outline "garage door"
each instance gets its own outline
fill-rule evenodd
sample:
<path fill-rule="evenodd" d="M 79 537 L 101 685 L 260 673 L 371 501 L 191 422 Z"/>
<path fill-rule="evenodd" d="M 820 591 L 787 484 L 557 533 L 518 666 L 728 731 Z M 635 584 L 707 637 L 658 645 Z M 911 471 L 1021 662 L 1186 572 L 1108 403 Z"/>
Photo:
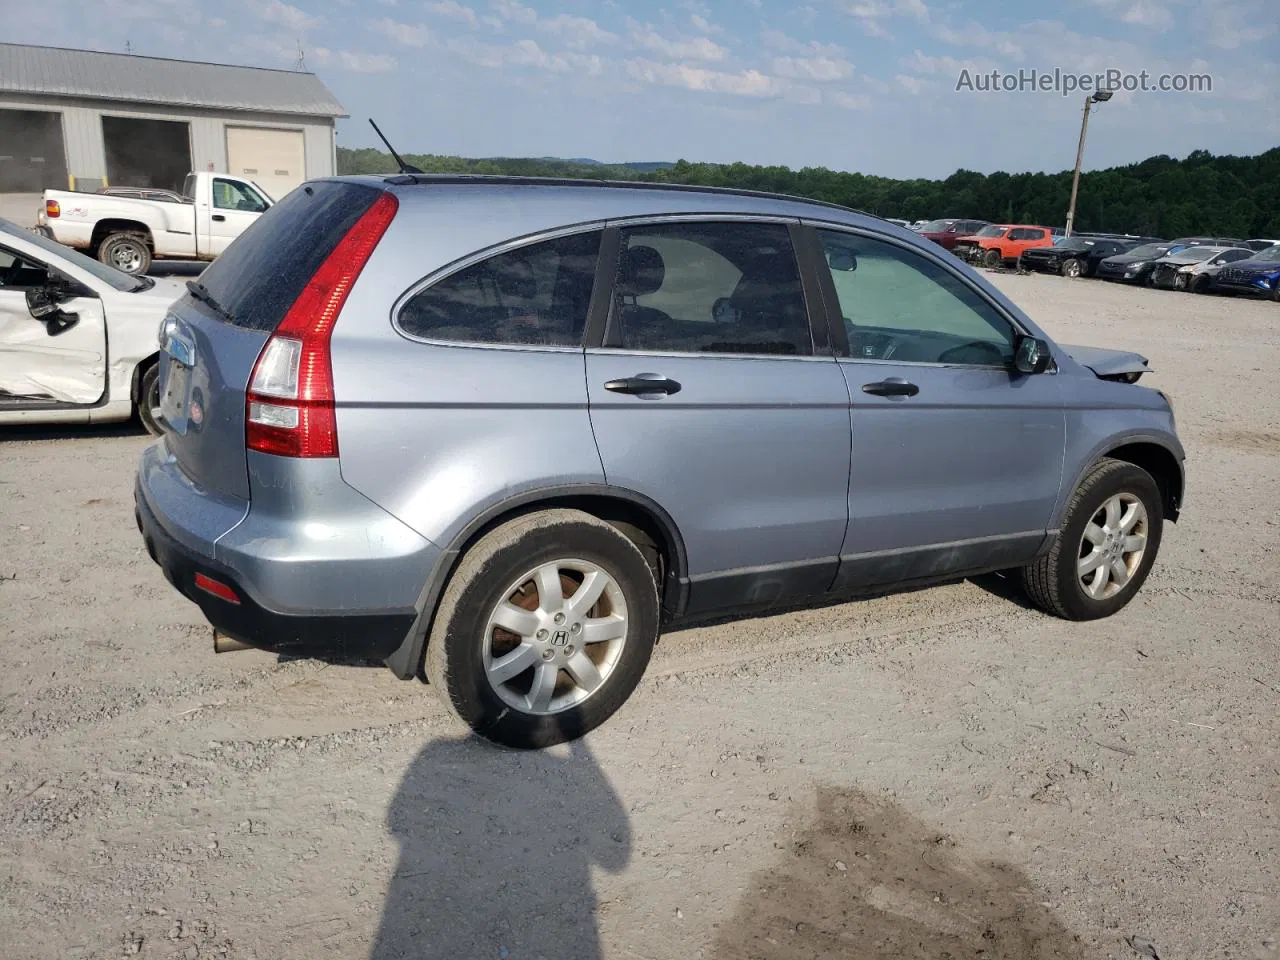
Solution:
<path fill-rule="evenodd" d="M 0 193 L 12 192 L 35 193 L 47 188 L 68 189 L 68 181 L 61 118 L 60 113 L 39 111 L 0 109 Z"/>
<path fill-rule="evenodd" d="M 190 128 L 187 122 L 132 117 L 102 116 L 102 124 L 108 182 L 115 186 L 149 187 L 180 191 L 191 168 Z"/>
<path fill-rule="evenodd" d="M 239 127 L 227 127 L 228 172 L 252 180 L 262 187 L 277 201 L 305 180 L 305 151 L 302 131 Z"/>

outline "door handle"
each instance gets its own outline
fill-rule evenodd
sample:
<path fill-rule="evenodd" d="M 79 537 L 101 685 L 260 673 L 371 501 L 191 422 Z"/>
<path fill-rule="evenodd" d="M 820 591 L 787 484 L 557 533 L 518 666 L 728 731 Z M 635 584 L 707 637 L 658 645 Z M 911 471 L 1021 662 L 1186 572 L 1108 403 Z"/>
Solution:
<path fill-rule="evenodd" d="M 225 215 L 219 214 L 213 214 L 210 219 L 216 222 L 225 222 L 226 218 Z"/>
<path fill-rule="evenodd" d="M 646 399 L 656 399 L 679 392 L 682 388 L 681 383 L 657 374 L 643 373 L 634 376 L 607 381 L 604 385 L 605 389 L 612 392 L 632 395 Z"/>
<path fill-rule="evenodd" d="M 864 384 L 862 388 L 863 393 L 885 397 L 911 397 L 919 394 L 919 386 L 899 377 L 892 377 L 881 381 Z"/>

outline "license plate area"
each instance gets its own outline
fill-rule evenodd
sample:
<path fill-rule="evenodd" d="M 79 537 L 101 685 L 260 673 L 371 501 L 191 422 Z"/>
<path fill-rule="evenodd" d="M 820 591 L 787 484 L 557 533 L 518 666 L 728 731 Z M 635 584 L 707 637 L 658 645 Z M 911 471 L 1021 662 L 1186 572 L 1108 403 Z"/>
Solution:
<path fill-rule="evenodd" d="M 190 343 L 171 332 L 166 340 L 162 363 L 160 390 L 160 416 L 169 428 L 179 435 L 186 435 L 190 422 L 188 414 L 194 357 L 194 351 Z"/>

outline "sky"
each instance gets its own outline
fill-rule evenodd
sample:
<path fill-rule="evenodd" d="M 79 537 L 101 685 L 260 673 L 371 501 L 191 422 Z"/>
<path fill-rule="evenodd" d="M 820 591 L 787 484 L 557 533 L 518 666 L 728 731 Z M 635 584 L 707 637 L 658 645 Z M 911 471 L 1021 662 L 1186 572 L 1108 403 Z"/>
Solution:
<path fill-rule="evenodd" d="M 0 0 L 4 40 L 142 54 L 293 69 L 302 50 L 306 68 L 318 74 L 352 116 L 338 123 L 339 146 L 376 146 L 367 118 L 373 116 L 401 152 L 467 155 L 588 157 L 609 162 L 671 160 L 819 166 L 893 177 L 944 177 L 960 168 L 984 172 L 1071 169 L 1075 156 L 1084 92 L 981 90 L 992 71 L 1017 76 L 1147 71 L 1153 84 L 1163 75 L 1208 74 L 1213 90 L 1196 92 L 1121 90 L 1091 115 L 1084 167 L 1092 169 L 1203 149 L 1216 153 L 1258 154 L 1280 143 L 1280 19 L 1277 0 L 982 0 L 673 0 L 664 4 L 626 0 L 102 0 Z"/>

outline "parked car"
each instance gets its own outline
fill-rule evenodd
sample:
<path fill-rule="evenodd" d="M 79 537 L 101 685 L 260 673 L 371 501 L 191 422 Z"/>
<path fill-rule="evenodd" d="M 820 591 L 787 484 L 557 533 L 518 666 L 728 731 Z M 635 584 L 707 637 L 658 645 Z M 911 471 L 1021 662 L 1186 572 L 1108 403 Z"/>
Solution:
<path fill-rule="evenodd" d="M 1276 244 L 1280 244 L 1280 240 L 1274 239 L 1251 239 L 1244 242 L 1242 245 L 1254 251 L 1263 251 Z"/>
<path fill-rule="evenodd" d="M 993 225 L 983 228 L 971 236 L 958 239 L 952 251 L 962 259 L 991 268 L 997 267 L 1006 261 L 1015 260 L 1027 250 L 1039 248 L 1050 248 L 1054 245 L 1050 228 L 1025 225 Z"/>
<path fill-rule="evenodd" d="M 1280 301 L 1280 243 L 1255 253 L 1247 259 L 1238 260 L 1223 267 L 1212 276 L 1204 292 L 1227 292 L 1265 296 Z"/>
<path fill-rule="evenodd" d="M 1136 353 L 1058 346 L 984 277 L 911 232 L 844 208 L 785 197 L 669 185 L 403 175 L 322 180 L 293 191 L 239 238 L 174 307 L 162 333 L 161 438 L 141 454 L 136 487 L 137 520 L 148 551 L 223 636 L 268 649 L 381 657 L 400 678 L 425 675 L 450 709 L 487 738 L 527 748 L 578 736 L 613 715 L 638 684 L 661 628 L 690 616 L 720 615 L 1018 567 L 1031 598 L 1045 610 L 1074 621 L 1111 615 L 1131 600 L 1152 568 L 1165 521 L 1179 516 L 1184 457 L 1166 396 L 1129 382 L 1149 369 Z"/>
<path fill-rule="evenodd" d="M 1030 249 L 1023 252 L 1019 259 L 1019 268 L 1032 271 L 1058 273 L 1067 277 L 1092 276 L 1100 262 L 1107 257 L 1117 255 L 1138 246 L 1136 242 L 1129 240 L 1081 235 L 1074 235 L 1050 246 Z"/>
<path fill-rule="evenodd" d="M 1246 241 L 1236 238 L 1208 237 L 1180 237 L 1171 241 L 1171 252 L 1177 252 L 1178 248 L 1184 248 L 1195 246 L 1245 247 Z"/>
<path fill-rule="evenodd" d="M 135 415 L 153 432 L 157 432 L 152 410 L 158 405 L 157 334 L 168 307 L 183 289 L 174 281 L 132 277 L 0 218 L 0 425 L 27 423 L 83 423 L 127 420 Z"/>
<path fill-rule="evenodd" d="M 918 232 L 930 221 L 922 220 L 916 220 L 911 223 L 909 227 L 912 230 Z"/>
<path fill-rule="evenodd" d="M 987 226 L 987 221 L 967 219 L 941 219 L 927 222 L 919 227 L 917 231 L 920 235 L 949 250 L 953 250 L 957 241 L 961 238 L 970 236 Z"/>
<path fill-rule="evenodd" d="M 146 274 L 153 259 L 212 260 L 224 251 L 231 242 L 273 204 L 269 195 L 257 184 L 239 177 L 202 171 L 188 174 L 180 202 L 46 189 L 39 224 L 42 232 L 63 244 L 86 250 L 100 261 L 132 275 Z"/>
<path fill-rule="evenodd" d="M 1163 257 L 1171 251 L 1184 248 L 1169 242 L 1142 244 L 1123 253 L 1104 258 L 1095 269 L 1095 277 L 1107 280 L 1134 283 L 1145 283 L 1155 261 Z"/>
<path fill-rule="evenodd" d="M 1207 270 L 1251 257 L 1254 252 L 1244 247 L 1193 246 L 1168 254 L 1153 262 L 1147 281 L 1150 286 L 1178 290 L 1189 290 L 1197 278 Z"/>

